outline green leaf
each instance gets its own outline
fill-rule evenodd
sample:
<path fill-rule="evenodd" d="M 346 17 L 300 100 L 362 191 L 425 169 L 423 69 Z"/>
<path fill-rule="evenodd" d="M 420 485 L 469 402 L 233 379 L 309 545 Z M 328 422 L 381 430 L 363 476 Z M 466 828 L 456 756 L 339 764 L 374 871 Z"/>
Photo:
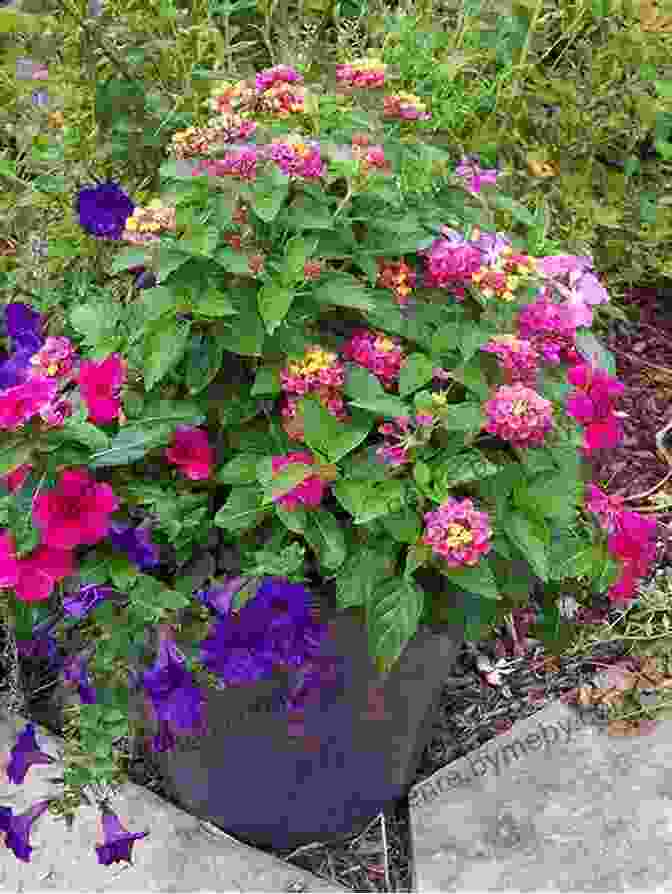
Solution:
<path fill-rule="evenodd" d="M 192 302 L 192 310 L 194 314 L 202 316 L 217 318 L 227 316 L 235 316 L 237 312 L 224 293 L 213 287 L 210 287 L 205 294 L 199 296 L 196 300 Z"/>
<path fill-rule="evenodd" d="M 380 581 L 390 578 L 393 572 L 390 566 L 393 556 L 393 545 L 387 542 L 379 548 L 361 547 L 359 551 L 350 555 L 336 578 L 336 588 L 337 604 L 340 610 L 355 606 L 363 606 L 368 603 L 373 589 Z"/>
<path fill-rule="evenodd" d="M 453 488 L 489 477 L 498 473 L 501 468 L 490 461 L 478 449 L 472 449 L 449 458 L 437 465 L 434 470 L 434 476 L 437 486 L 445 495 L 442 499 L 448 496 L 448 492 Z"/>
<path fill-rule="evenodd" d="M 167 373 L 179 363 L 185 351 L 188 341 L 191 324 L 179 325 L 173 318 L 160 321 L 149 328 L 144 340 L 144 376 L 146 389 L 150 390 L 165 377 Z"/>
<path fill-rule="evenodd" d="M 143 424 L 131 426 L 126 426 L 113 438 L 108 449 L 92 455 L 88 463 L 90 468 L 99 468 L 130 464 L 142 458 L 150 451 L 161 446 L 167 446 L 175 426 L 167 424 L 150 428 Z"/>
<path fill-rule="evenodd" d="M 95 426 L 86 422 L 81 422 L 70 419 L 66 419 L 62 425 L 58 427 L 58 434 L 63 436 L 64 440 L 82 444 L 96 451 L 106 450 L 110 445 L 110 440 L 107 434 Z"/>
<path fill-rule="evenodd" d="M 295 509 L 289 510 L 279 504 L 275 504 L 275 511 L 278 518 L 287 529 L 293 533 L 302 534 L 305 532 L 308 521 L 308 514 L 305 508 L 299 505 Z"/>
<path fill-rule="evenodd" d="M 240 288 L 236 290 L 236 294 L 231 296 L 238 315 L 234 318 L 226 322 L 226 329 L 218 336 L 226 350 L 244 356 L 261 356 L 266 336 L 264 323 L 257 310 L 257 287 L 244 289 Z"/>
<path fill-rule="evenodd" d="M 126 555 L 118 553 L 107 559 L 107 566 L 112 582 L 119 590 L 126 591 L 140 575 L 138 568 L 132 563 Z"/>
<path fill-rule="evenodd" d="M 481 558 L 477 565 L 451 569 L 440 569 L 442 575 L 462 589 L 472 593 L 480 594 L 490 599 L 499 599 L 501 595 L 491 566 L 487 558 Z"/>
<path fill-rule="evenodd" d="M 535 514 L 551 519 L 555 519 L 568 525 L 575 519 L 577 512 L 577 504 L 581 502 L 584 486 L 582 481 L 568 478 L 563 475 L 549 476 L 543 475 L 532 484 L 522 484 L 514 489 L 514 501 L 523 508 L 526 506 L 531 508 Z"/>
<path fill-rule="evenodd" d="M 275 474 L 272 471 L 272 457 L 267 457 L 258 462 L 257 467 L 258 479 L 265 491 L 264 496 L 264 501 L 275 501 L 295 488 L 307 478 L 315 475 L 315 467 L 305 463 L 291 463 Z"/>
<path fill-rule="evenodd" d="M 346 559 L 347 549 L 343 532 L 336 518 L 329 512 L 323 509 L 314 509 L 307 515 L 307 524 L 303 534 L 314 550 L 318 553 L 320 564 L 328 569 L 335 569 L 340 567 Z"/>
<path fill-rule="evenodd" d="M 241 453 L 222 467 L 217 476 L 217 482 L 224 484 L 256 484 L 258 477 L 257 467 L 261 458 L 259 454 L 245 453 Z"/>
<path fill-rule="evenodd" d="M 181 250 L 185 251 L 197 256 L 211 258 L 219 242 L 219 231 L 216 227 L 208 225 L 204 223 L 191 223 L 187 229 L 187 234 L 181 238 L 179 243 Z"/>
<path fill-rule="evenodd" d="M 434 366 L 433 362 L 425 355 L 417 352 L 409 355 L 406 362 L 400 371 L 399 390 L 400 396 L 404 396 L 413 392 L 427 383 L 432 380 L 432 373 Z"/>
<path fill-rule="evenodd" d="M 266 513 L 262 507 L 262 495 L 257 485 L 249 487 L 234 487 L 229 495 L 226 503 L 217 513 L 214 518 L 214 525 L 230 531 L 240 532 L 256 527 L 263 519 Z"/>
<path fill-rule="evenodd" d="M 304 440 L 309 447 L 326 457 L 333 463 L 338 462 L 365 440 L 372 427 L 372 422 L 368 414 L 355 410 L 351 412 L 351 421 L 341 423 L 324 408 L 318 400 L 313 398 L 304 398 L 299 403 L 298 408 L 303 418 Z"/>
<path fill-rule="evenodd" d="M 246 276 L 250 276 L 249 259 L 248 254 L 236 251 L 229 246 L 223 246 L 217 251 L 213 257 L 214 261 L 228 272 L 233 274 Z"/>
<path fill-rule="evenodd" d="M 29 461 L 32 455 L 33 446 L 25 443 L 12 444 L 4 443 L 2 449 L 0 456 L 0 475 L 3 476 L 10 473 L 19 466 Z"/>
<path fill-rule="evenodd" d="M 507 517 L 505 530 L 507 535 L 512 542 L 529 562 L 537 576 L 546 584 L 549 580 L 549 556 L 550 534 L 547 526 L 536 517 L 517 511 L 510 513 Z"/>
<path fill-rule="evenodd" d="M 224 348 L 217 336 L 209 332 L 207 334 L 192 334 L 187 352 L 187 360 L 185 374 L 185 384 L 191 394 L 197 394 L 204 390 L 213 380 L 221 368 Z"/>
<path fill-rule="evenodd" d="M 397 509 L 399 502 L 403 502 L 405 491 L 404 484 L 397 480 L 356 480 L 342 479 L 332 483 L 332 492 L 343 508 L 353 516 L 353 523 L 357 525 L 368 523 Z"/>
<path fill-rule="evenodd" d="M 387 394 L 376 377 L 367 370 L 355 364 L 346 364 L 346 379 L 343 391 L 351 398 L 351 405 L 380 415 L 393 417 L 409 415 L 409 409 L 407 405 L 398 399 Z"/>
<path fill-rule="evenodd" d="M 252 396 L 276 395 L 281 393 L 280 371 L 282 367 L 278 365 L 268 365 L 262 366 L 257 369 L 254 383 L 250 392 Z"/>
<path fill-rule="evenodd" d="M 110 272 L 114 274 L 139 266 L 147 266 L 147 250 L 135 247 L 124 249 L 117 254 L 114 258 L 111 265 Z"/>
<path fill-rule="evenodd" d="M 279 282 L 271 280 L 263 285 L 258 294 L 257 301 L 260 316 L 264 321 L 267 332 L 272 335 L 286 316 L 294 298 L 294 289 L 283 286 Z"/>
<path fill-rule="evenodd" d="M 146 322 L 152 322 L 158 319 L 165 314 L 170 313 L 173 319 L 175 315 L 176 305 L 176 297 L 172 290 L 164 286 L 157 286 L 151 289 L 144 290 L 141 296 L 137 299 L 143 311 L 144 318 Z"/>
<path fill-rule="evenodd" d="M 252 183 L 250 190 L 250 203 L 253 211 L 264 223 L 271 223 L 277 216 L 288 194 L 289 186 L 289 177 L 285 175 L 277 168 L 273 167 L 269 172 Z"/>
<path fill-rule="evenodd" d="M 358 279 L 348 273 L 333 273 L 324 275 L 319 285 L 312 293 L 312 298 L 320 304 L 333 305 L 337 307 L 345 307 L 366 312 L 374 312 L 376 305 L 371 290 L 366 288 Z"/>
<path fill-rule="evenodd" d="M 460 404 L 450 405 L 446 414 L 442 419 L 442 426 L 448 431 L 461 431 L 478 433 L 485 423 L 485 419 L 481 404 L 465 402 Z"/>
<path fill-rule="evenodd" d="M 311 257 L 317 246 L 319 239 L 314 238 L 309 241 L 298 235 L 289 239 L 285 247 L 285 263 L 281 272 L 282 284 L 286 286 L 292 286 L 304 281 L 304 266 L 307 260 Z"/>
<path fill-rule="evenodd" d="M 528 226 L 534 226 L 536 223 L 536 217 L 530 212 L 524 206 L 513 199 L 501 193 L 492 191 L 488 193 L 488 201 L 496 208 L 503 209 L 510 212 L 514 219 Z"/>
<path fill-rule="evenodd" d="M 108 304 L 84 304 L 73 308 L 69 316 L 71 325 L 79 332 L 84 335 L 89 344 L 96 345 L 114 334 L 120 315 L 120 309 Z"/>
<path fill-rule="evenodd" d="M 454 369 L 451 373 L 451 377 L 462 384 L 471 391 L 478 395 L 479 399 L 483 401 L 487 400 L 490 395 L 490 387 L 485 376 L 478 357 L 472 357 L 470 361 L 461 367 Z"/>
<path fill-rule="evenodd" d="M 411 581 L 403 579 L 387 581 L 375 587 L 366 603 L 366 614 L 369 649 L 371 655 L 375 658 L 378 669 L 386 672 L 397 662 L 407 644 L 417 631 L 419 619 L 423 611 L 424 592 Z"/>
<path fill-rule="evenodd" d="M 386 531 L 399 543 L 413 544 L 416 543 L 421 533 L 423 524 L 421 519 L 417 512 L 408 506 L 404 506 L 400 511 L 392 513 L 381 518 L 381 522 Z"/>
<path fill-rule="evenodd" d="M 189 261 L 191 257 L 188 253 L 182 252 L 178 249 L 168 245 L 160 244 L 156 250 L 156 267 L 155 267 L 157 283 L 160 284 L 171 276 L 170 275 Z"/>

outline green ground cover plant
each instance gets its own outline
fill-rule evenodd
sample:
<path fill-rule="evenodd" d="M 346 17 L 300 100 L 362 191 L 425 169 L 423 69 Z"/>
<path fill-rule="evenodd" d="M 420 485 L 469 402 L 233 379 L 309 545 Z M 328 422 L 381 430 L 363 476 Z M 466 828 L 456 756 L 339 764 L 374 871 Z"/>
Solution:
<path fill-rule="evenodd" d="M 347 26 L 342 9 L 267 7 L 195 4 L 186 11 L 164 3 L 112 2 L 98 15 L 72 0 L 22 15 L 1 11 L 13 39 L 0 82 L 5 111 L 1 164 L 6 234 L 17 250 L 5 256 L 2 282 L 7 347 L 15 358 L 2 409 L 2 608 L 24 642 L 45 634 L 61 599 L 78 605 L 67 621 L 98 647 L 73 657 L 68 679 L 83 695 L 68 724 L 67 795 L 50 809 L 71 815 L 85 787 L 110 785 L 124 776 L 113 744 L 128 732 L 128 684 L 141 682 L 163 723 L 162 749 L 198 726 L 198 682 L 255 680 L 276 661 L 294 666 L 311 659 L 304 592 L 306 551 L 316 559 L 323 580 L 337 580 L 337 604 L 361 609 L 380 669 L 390 668 L 421 621 L 465 623 L 470 637 L 527 598 L 530 583 L 511 573 L 511 561 L 520 559 L 548 588 L 541 634 L 551 649 L 567 645 L 554 598 L 574 582 L 578 595 L 603 592 L 627 601 L 650 560 L 651 525 L 588 485 L 581 454 L 610 445 L 619 434 L 613 359 L 591 332 L 593 317 L 623 315 L 614 299 L 640 265 L 656 266 L 670 232 L 666 200 L 667 81 L 654 77 L 655 97 L 641 90 L 603 119 L 614 85 L 664 58 L 665 41 L 640 41 L 629 11 L 514 4 L 506 29 L 471 28 L 479 9 L 458 10 L 455 29 L 431 36 L 442 11 L 359 10 Z M 199 594 L 204 609 L 189 628 L 179 620 L 193 598 L 189 578 L 152 576 L 153 544 L 172 545 L 180 567 L 191 558 L 215 526 L 245 553 L 245 574 Z M 260 637 L 257 604 L 283 627 L 252 672 L 227 666 L 226 619 L 239 614 Z M 662 162 L 608 172 L 596 155 L 626 128 L 633 139 L 653 128 Z M 537 30 L 547 38 L 560 23 L 566 46 L 553 65 L 567 62 L 573 41 L 602 39 L 590 70 L 569 81 L 545 61 Z M 419 588 L 412 575 L 424 566 L 437 569 L 464 598 L 459 618 Z M 128 858 L 133 838 L 114 827 L 108 813 L 101 863 Z M 15 74 L 21 58 L 48 57 L 48 92 Z M 289 19 L 316 35 L 313 57 L 295 64 Z M 180 664 L 180 645 L 189 675 L 169 697 L 158 692 L 160 672 Z M 158 627 L 161 661 L 150 669 L 138 664 L 148 624 Z M 29 731 L 13 755 L 17 782 L 35 758 Z M 254 594 L 254 585 L 269 575 L 291 588 Z M 9 808 L 0 808 L 1 830 L 18 836 Z M 221 624 L 203 655 L 210 610 Z M 29 860 L 28 835 L 13 839 L 16 856 Z M 642 218 L 644 192 L 663 218 Z M 552 119 L 540 121 L 541 96 L 556 106 Z M 129 521 L 139 508 L 150 524 L 136 531 Z M 301 725 L 299 691 L 289 724 Z M 634 241 L 631 201 L 640 196 Z M 148 481 L 147 463 L 160 471 Z"/>

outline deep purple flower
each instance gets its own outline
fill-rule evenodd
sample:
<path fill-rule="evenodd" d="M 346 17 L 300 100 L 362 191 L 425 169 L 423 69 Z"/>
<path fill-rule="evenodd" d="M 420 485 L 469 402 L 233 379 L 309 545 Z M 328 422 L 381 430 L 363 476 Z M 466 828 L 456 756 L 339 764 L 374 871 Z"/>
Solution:
<path fill-rule="evenodd" d="M 225 584 L 197 591 L 195 595 L 198 600 L 209 608 L 215 613 L 223 616 L 229 614 L 234 595 L 249 582 L 252 578 L 241 576 L 228 578 Z"/>
<path fill-rule="evenodd" d="M 0 388 L 1 390 L 23 384 L 27 381 L 30 364 L 30 358 L 35 353 L 31 349 L 24 351 L 18 351 L 8 357 L 7 352 L 1 352 L 0 361 Z"/>
<path fill-rule="evenodd" d="M 141 677 L 142 685 L 150 700 L 148 706 L 159 722 L 164 721 L 170 733 L 174 735 L 202 735 L 206 732 L 207 724 L 205 713 L 205 697 L 199 686 L 195 684 L 192 676 L 185 666 L 185 659 L 174 641 L 172 631 L 168 625 L 163 625 L 159 632 L 159 643 L 157 659 L 153 667 L 143 673 Z M 159 737 L 155 737 L 153 749 L 160 750 L 157 746 Z"/>
<path fill-rule="evenodd" d="M 45 800 L 38 802 L 22 814 L 13 817 L 11 808 L 0 807 L 0 831 L 5 833 L 5 839 L 6 847 L 12 850 L 17 858 L 25 862 L 30 862 L 30 855 L 33 849 L 29 842 L 29 838 L 33 822 L 47 810 L 51 800 Z"/>
<path fill-rule="evenodd" d="M 142 571 L 146 571 L 156 567 L 160 562 L 159 549 L 158 545 L 151 542 L 149 528 L 127 526 L 117 523 L 112 523 L 108 533 L 108 537 L 114 548 L 127 554 L 129 559 Z"/>
<path fill-rule="evenodd" d="M 63 597 L 63 608 L 70 615 L 80 619 L 86 616 L 96 605 L 117 592 L 114 588 L 91 584 L 83 587 L 74 595 Z"/>
<path fill-rule="evenodd" d="M 96 846 L 97 857 L 100 864 L 108 866 L 116 862 L 125 861 L 132 864 L 131 852 L 134 842 L 145 837 L 149 834 L 149 829 L 142 833 L 131 833 L 123 827 L 115 813 L 108 806 L 103 806 L 101 813 L 101 824 L 104 843 Z"/>
<path fill-rule="evenodd" d="M 65 662 L 63 668 L 63 677 L 65 685 L 69 688 L 73 688 L 77 686 L 78 693 L 82 704 L 93 704 L 97 703 L 96 692 L 95 688 L 91 686 L 86 665 L 87 657 L 79 654 L 69 657 Z"/>
<path fill-rule="evenodd" d="M 41 330 L 42 326 L 42 317 L 40 313 L 34 310 L 28 305 L 22 302 L 10 302 L 5 307 L 5 322 L 7 333 L 12 338 L 12 352 L 23 352 L 30 351 L 34 354 L 42 348 L 44 341 Z"/>
<path fill-rule="evenodd" d="M 56 759 L 39 750 L 35 737 L 35 725 L 29 722 L 18 736 L 16 743 L 10 751 L 10 759 L 6 769 L 7 778 L 14 784 L 22 784 L 28 771 L 33 764 L 52 764 Z"/>
<path fill-rule="evenodd" d="M 124 229 L 127 218 L 131 216 L 135 208 L 134 204 L 118 184 L 110 181 L 94 186 L 87 186 L 80 189 L 77 198 L 75 208 L 81 227 L 96 238 L 119 240 Z"/>

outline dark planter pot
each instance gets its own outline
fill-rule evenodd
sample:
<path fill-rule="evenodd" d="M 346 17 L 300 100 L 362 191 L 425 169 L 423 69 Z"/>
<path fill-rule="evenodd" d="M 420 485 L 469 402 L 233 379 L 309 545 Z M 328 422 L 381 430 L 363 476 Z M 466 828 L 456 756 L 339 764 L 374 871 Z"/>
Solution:
<path fill-rule="evenodd" d="M 356 610 L 337 612 L 324 608 L 321 618 L 332 623 L 321 653 L 336 658 L 338 682 L 321 693 L 321 702 L 305 709 L 305 739 L 293 740 L 288 735 L 287 715 L 281 704 L 288 678 L 280 672 L 277 678 L 237 689 L 207 689 L 208 732 L 204 737 L 179 740 L 175 751 L 155 754 L 155 761 L 167 790 L 188 812 L 210 821 L 246 843 L 278 850 L 292 849 L 311 842 L 335 840 L 361 831 L 377 814 L 406 794 L 431 734 L 432 717 L 438 705 L 443 681 L 450 673 L 462 642 L 463 630 L 420 628 L 383 681 L 369 655 L 366 630 Z M 146 734 L 154 735 L 158 729 L 144 713 L 139 694 L 131 693 L 132 707 Z M 454 597 L 446 589 L 439 575 L 433 579 L 447 601 Z"/>

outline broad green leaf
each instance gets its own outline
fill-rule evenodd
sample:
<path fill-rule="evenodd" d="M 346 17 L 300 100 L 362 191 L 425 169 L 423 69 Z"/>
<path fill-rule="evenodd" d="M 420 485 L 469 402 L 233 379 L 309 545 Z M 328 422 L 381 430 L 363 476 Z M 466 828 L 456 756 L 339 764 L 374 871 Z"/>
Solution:
<path fill-rule="evenodd" d="M 197 315 L 217 318 L 227 316 L 235 316 L 237 312 L 224 293 L 215 288 L 210 288 L 202 295 L 192 302 L 192 312 Z"/>
<path fill-rule="evenodd" d="M 386 581 L 373 589 L 366 605 L 366 618 L 370 653 L 375 659 L 379 671 L 388 671 L 398 660 L 407 644 L 416 632 L 424 604 L 424 592 L 414 583 L 406 579 Z"/>
<path fill-rule="evenodd" d="M 347 555 L 347 549 L 343 532 L 337 519 L 329 512 L 323 509 L 313 509 L 308 515 L 304 536 L 313 548 L 318 553 L 320 564 L 326 568 L 331 569 L 339 568 L 343 563 Z"/>
<path fill-rule="evenodd" d="M 114 334 L 120 315 L 120 309 L 112 307 L 108 304 L 85 304 L 74 307 L 70 313 L 70 323 L 76 330 L 85 336 L 88 343 L 96 345 Z"/>
<path fill-rule="evenodd" d="M 146 389 L 150 390 L 164 378 L 166 374 L 178 364 L 184 354 L 188 341 L 191 325 L 188 321 L 185 325 L 178 324 L 173 318 L 160 321 L 149 328 L 144 340 L 144 376 Z"/>
<path fill-rule="evenodd" d="M 185 375 L 185 384 L 191 394 L 197 394 L 204 390 L 213 380 L 221 368 L 224 348 L 221 342 L 215 334 L 208 332 L 204 334 L 192 335 L 188 348 Z"/>
<path fill-rule="evenodd" d="M 112 466 L 128 465 L 142 458 L 150 451 L 161 446 L 167 446 L 174 430 L 174 425 L 168 424 L 150 426 L 138 424 L 133 426 L 126 426 L 113 438 L 108 449 L 93 454 L 88 462 L 89 468 L 100 468 Z"/>
<path fill-rule="evenodd" d="M 216 227 L 202 223 L 192 223 L 187 230 L 187 234 L 180 239 L 180 248 L 184 251 L 199 256 L 211 258 L 219 242 L 219 231 Z"/>
<path fill-rule="evenodd" d="M 228 246 L 221 246 L 213 256 L 213 260 L 228 272 L 237 275 L 250 276 L 249 259 L 249 255 L 243 252 L 239 252 Z"/>
<path fill-rule="evenodd" d="M 261 366 L 257 369 L 254 383 L 251 390 L 251 396 L 276 395 L 281 393 L 280 371 L 283 368 L 278 364 Z"/>
<path fill-rule="evenodd" d="M 267 332 L 272 335 L 286 316 L 294 298 L 294 290 L 273 280 L 264 284 L 258 293 L 257 300 L 259 313 L 265 324 Z"/>
<path fill-rule="evenodd" d="M 263 519 L 266 514 L 265 507 L 262 508 L 262 495 L 258 486 L 233 487 L 226 503 L 216 514 L 214 520 L 215 525 L 230 531 L 244 531 L 256 527 Z"/>
<path fill-rule="evenodd" d="M 276 500 L 283 496 L 296 487 L 306 479 L 315 475 L 316 470 L 313 465 L 302 463 L 291 463 L 276 473 L 272 473 L 272 457 L 267 457 L 258 462 L 257 469 L 258 480 L 264 489 L 264 501 Z"/>
<path fill-rule="evenodd" d="M 448 431 L 453 431 L 476 432 L 480 431 L 485 421 L 484 413 L 480 404 L 465 402 L 460 404 L 450 405 L 442 419 L 442 426 Z"/>
<path fill-rule="evenodd" d="M 305 398 L 300 401 L 298 406 L 303 418 L 304 440 L 307 445 L 324 456 L 332 463 L 338 462 L 365 440 L 372 427 L 371 416 L 355 409 L 351 412 L 349 421 L 340 422 L 314 398 Z"/>
<path fill-rule="evenodd" d="M 159 270 L 156 274 L 157 283 L 160 284 L 170 277 L 171 274 L 188 262 L 192 258 L 189 254 L 171 246 L 160 244 L 156 249 L 156 266 L 154 269 Z"/>
<path fill-rule="evenodd" d="M 353 523 L 357 525 L 368 523 L 379 517 L 388 515 L 392 511 L 397 511 L 397 506 L 403 501 L 405 490 L 403 483 L 396 480 L 370 481 L 342 479 L 332 483 L 332 492 L 343 508 L 353 516 Z"/>
<path fill-rule="evenodd" d="M 412 544 L 416 543 L 421 533 L 423 525 L 420 517 L 416 511 L 410 507 L 406 505 L 400 511 L 394 512 L 381 518 L 382 525 L 395 540 L 400 543 Z"/>
<path fill-rule="evenodd" d="M 305 263 L 313 254 L 320 239 L 315 238 L 308 240 L 300 236 L 295 236 L 289 239 L 285 247 L 285 262 L 281 274 L 283 285 L 292 286 L 302 282 L 304 278 L 303 272 Z"/>
<path fill-rule="evenodd" d="M 409 355 L 405 363 L 400 372 L 399 389 L 399 393 L 402 397 L 415 391 L 432 380 L 432 373 L 434 365 L 430 359 L 423 354 L 415 352 Z"/>
<path fill-rule="evenodd" d="M 26 443 L 12 444 L 4 443 L 0 455 L 0 476 L 7 475 L 31 459 L 34 446 Z"/>
<path fill-rule="evenodd" d="M 545 583 L 549 581 L 549 554 L 550 534 L 547 526 L 535 517 L 518 511 L 512 511 L 507 517 L 505 530 L 508 537 L 529 562 L 537 576 Z"/>
<path fill-rule="evenodd" d="M 282 523 L 288 530 L 298 534 L 303 534 L 308 524 L 308 514 L 306 510 L 303 506 L 298 506 L 292 510 L 285 509 L 278 502 L 275 506 L 275 511 L 277 516 Z"/>
<path fill-rule="evenodd" d="M 95 426 L 86 422 L 82 422 L 66 419 L 62 425 L 58 427 L 58 433 L 63 436 L 64 440 L 73 441 L 84 445 L 95 451 L 99 451 L 107 449 L 110 444 L 110 440 L 107 434 Z"/>
<path fill-rule="evenodd" d="M 394 555 L 394 546 L 389 541 L 379 548 L 360 547 L 359 551 L 349 556 L 343 567 L 339 569 L 339 573 L 336 579 L 336 589 L 337 605 L 341 609 L 357 606 L 363 606 L 368 603 L 373 589 L 378 582 L 390 578 L 393 572 L 391 565 Z"/>
<path fill-rule="evenodd" d="M 270 223 L 275 220 L 288 194 L 289 186 L 289 177 L 285 175 L 277 168 L 273 167 L 262 177 L 253 182 L 249 190 L 251 207 L 255 214 L 266 223 Z"/>
<path fill-rule="evenodd" d="M 371 291 L 363 285 L 353 276 L 346 273 L 334 273 L 324 276 L 318 287 L 313 291 L 312 296 L 314 300 L 321 304 L 350 308 L 366 312 L 373 312 L 377 307 Z"/>
<path fill-rule="evenodd" d="M 241 453 L 222 467 L 217 476 L 217 481 L 222 484 L 255 484 L 258 480 L 257 466 L 260 460 L 259 454 Z"/>
<path fill-rule="evenodd" d="M 236 290 L 236 294 L 231 296 L 238 315 L 225 323 L 226 328 L 218 337 L 227 351 L 244 356 L 261 356 L 266 336 L 264 323 L 257 310 L 257 292 L 256 288 L 240 289 Z"/>
<path fill-rule="evenodd" d="M 484 596 L 490 599 L 498 599 L 501 595 L 493 571 L 487 558 L 481 558 L 475 566 L 465 566 L 453 569 L 440 569 L 443 576 L 464 590 Z"/>
<path fill-rule="evenodd" d="M 478 449 L 472 449 L 447 459 L 435 467 L 434 474 L 437 488 L 445 492 L 446 497 L 450 489 L 489 477 L 498 473 L 500 467 L 490 461 Z"/>

